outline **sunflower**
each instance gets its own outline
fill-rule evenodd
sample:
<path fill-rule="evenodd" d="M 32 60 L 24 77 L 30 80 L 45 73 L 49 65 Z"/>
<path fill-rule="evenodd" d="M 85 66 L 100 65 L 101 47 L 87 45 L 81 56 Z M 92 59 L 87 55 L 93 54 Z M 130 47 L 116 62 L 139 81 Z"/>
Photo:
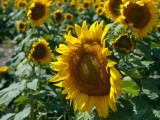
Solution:
<path fill-rule="evenodd" d="M 64 17 L 66 20 L 71 21 L 73 20 L 73 15 L 71 13 L 67 13 Z"/>
<path fill-rule="evenodd" d="M 120 35 L 113 43 L 112 41 L 112 46 L 117 49 L 120 50 L 127 52 L 129 52 L 133 50 L 134 48 L 134 43 L 133 43 L 131 35 L 125 34 Z"/>
<path fill-rule="evenodd" d="M 19 21 L 17 25 L 17 30 L 21 31 L 25 31 L 26 29 L 26 23 L 22 21 Z"/>
<path fill-rule="evenodd" d="M 74 26 L 73 25 L 69 25 L 68 27 L 67 25 L 66 31 L 69 32 L 69 31 L 74 32 Z"/>
<path fill-rule="evenodd" d="M 120 5 L 122 4 L 122 0 L 109 0 L 105 2 L 104 6 L 104 10 L 106 14 L 106 16 L 107 18 L 116 20 L 116 19 L 120 14 Z"/>
<path fill-rule="evenodd" d="M 4 66 L 0 68 L 0 72 L 3 73 L 5 73 L 8 69 L 8 67 L 6 66 Z"/>
<path fill-rule="evenodd" d="M 47 7 L 49 6 L 51 2 L 50 2 L 46 0 L 33 0 L 30 6 L 29 5 L 29 9 L 27 13 L 28 19 L 30 22 L 31 20 L 31 24 L 35 26 L 40 26 L 49 16 L 50 9 Z"/>
<path fill-rule="evenodd" d="M 129 0 L 129 1 L 125 3 L 125 4 L 121 6 L 121 15 L 117 21 L 118 22 L 122 22 L 122 23 L 125 28 L 130 27 L 132 30 L 133 34 L 135 34 L 137 38 L 144 39 L 142 38 L 147 37 L 147 33 L 150 33 L 155 25 L 157 25 L 158 21 L 158 8 L 156 6 L 155 2 L 153 2 L 150 0 L 141 0 L 136 2 L 135 0 Z"/>
<path fill-rule="evenodd" d="M 56 23 L 60 23 L 63 19 L 63 12 L 62 11 L 58 9 L 59 10 L 57 10 L 53 13 L 54 15 L 53 16 L 54 20 Z"/>
<path fill-rule="evenodd" d="M 3 9 L 7 9 L 8 7 L 8 1 L 4 1 L 2 2 L 3 8 Z"/>
<path fill-rule="evenodd" d="M 60 43 L 59 48 L 56 48 L 56 51 L 61 54 L 57 59 L 57 62 L 52 62 L 53 66 L 51 66 L 51 69 L 58 72 L 56 76 L 49 81 L 52 82 L 56 82 L 55 86 L 63 87 L 65 88 L 62 94 L 68 94 L 66 99 L 70 99 L 70 104 L 73 100 L 74 112 L 79 108 L 79 114 L 87 110 L 90 115 L 94 104 L 99 116 L 106 118 L 108 115 L 109 106 L 113 111 L 117 111 L 116 104 L 119 101 L 116 101 L 115 95 L 121 95 L 122 92 L 118 84 L 122 83 L 121 78 L 122 78 L 120 74 L 114 66 L 117 63 L 107 58 L 112 52 L 105 47 L 105 41 L 104 37 L 106 34 L 109 28 L 107 25 L 104 30 L 102 29 L 103 25 L 102 21 L 98 26 L 98 22 L 96 22 L 88 29 L 86 22 L 84 20 L 82 27 L 75 25 L 75 28 L 78 38 L 73 37 L 70 32 L 65 36 L 68 46 Z"/>
<path fill-rule="evenodd" d="M 84 11 L 83 10 L 83 4 L 79 3 L 78 4 L 78 9 L 77 7 L 78 12 Z"/>
<path fill-rule="evenodd" d="M 61 7 L 62 6 L 62 2 L 61 1 L 57 1 L 56 5 L 57 7 Z"/>
<path fill-rule="evenodd" d="M 93 5 L 94 9 L 96 9 L 100 6 L 99 5 L 98 3 L 94 3 Z"/>
<path fill-rule="evenodd" d="M 15 1 L 15 7 L 20 8 L 25 7 L 27 5 L 27 1 L 25 0 L 19 0 Z"/>
<path fill-rule="evenodd" d="M 34 62 L 32 63 L 40 62 L 40 64 L 46 64 L 50 63 L 53 58 L 54 60 L 54 53 L 53 55 L 52 51 L 48 45 L 50 44 L 44 39 L 39 38 L 38 42 L 34 43 L 32 46 L 32 48 L 28 57 L 30 59 Z"/>
<path fill-rule="evenodd" d="M 84 1 L 83 4 L 83 9 L 88 9 L 90 6 L 90 1 Z"/>
<path fill-rule="evenodd" d="M 104 15 L 103 14 L 103 7 L 99 7 L 96 9 L 96 13 L 100 16 Z"/>
<path fill-rule="evenodd" d="M 157 25 L 156 27 L 158 31 L 159 33 L 160 31 L 160 25 Z"/>

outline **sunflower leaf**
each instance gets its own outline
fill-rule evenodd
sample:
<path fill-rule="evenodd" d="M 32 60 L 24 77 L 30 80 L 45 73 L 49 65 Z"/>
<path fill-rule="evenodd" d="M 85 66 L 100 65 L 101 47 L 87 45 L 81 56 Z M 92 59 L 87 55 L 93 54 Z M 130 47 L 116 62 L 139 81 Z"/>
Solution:
<path fill-rule="evenodd" d="M 122 91 L 132 94 L 132 95 L 136 95 L 136 97 L 139 93 L 137 89 L 137 88 L 136 84 L 132 81 L 123 81 L 123 84 L 121 85 L 120 86 L 122 90 Z"/>

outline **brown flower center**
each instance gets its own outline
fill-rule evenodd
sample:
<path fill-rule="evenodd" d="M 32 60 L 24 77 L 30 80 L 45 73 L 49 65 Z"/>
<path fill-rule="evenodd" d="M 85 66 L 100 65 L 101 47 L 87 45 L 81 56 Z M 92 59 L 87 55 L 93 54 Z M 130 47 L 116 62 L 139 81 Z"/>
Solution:
<path fill-rule="evenodd" d="M 150 12 L 149 12 L 147 7 L 144 5 L 145 6 L 141 6 L 139 5 L 134 3 L 130 3 L 127 7 L 128 8 L 124 8 L 124 14 L 126 18 L 125 22 L 128 23 L 133 23 L 133 27 L 138 28 L 142 28 L 147 25 L 150 19 Z"/>
<path fill-rule="evenodd" d="M 44 45 L 40 43 L 38 44 L 37 45 L 35 48 L 34 52 L 32 53 L 32 57 L 37 60 L 39 59 L 43 59 L 46 55 L 46 49 Z"/>
<path fill-rule="evenodd" d="M 118 16 L 120 15 L 120 4 L 122 4 L 121 0 L 113 0 L 111 1 L 110 1 L 109 5 L 110 9 L 112 12 L 114 14 Z"/>
<path fill-rule="evenodd" d="M 55 15 L 55 19 L 58 23 L 59 22 L 61 21 L 63 16 L 62 16 L 61 12 L 57 12 Z"/>
<path fill-rule="evenodd" d="M 102 49 L 102 48 L 99 44 L 95 43 L 97 44 L 85 43 L 87 44 L 82 44 L 81 48 L 78 49 L 78 51 L 74 57 L 73 55 L 73 60 L 71 63 L 71 71 L 73 75 L 75 83 L 80 92 L 93 96 L 103 96 L 110 93 L 110 74 L 106 72 L 107 59 L 103 57 L 101 53 Z"/>
<path fill-rule="evenodd" d="M 22 29 L 26 26 L 22 23 L 21 22 L 19 26 L 20 28 L 21 29 Z"/>
<path fill-rule="evenodd" d="M 114 43 L 114 47 L 117 48 L 123 48 L 127 50 L 130 50 L 132 47 L 132 45 L 130 37 L 128 35 L 124 35 L 120 37 L 116 43 Z"/>
<path fill-rule="evenodd" d="M 35 8 L 34 6 L 31 10 L 31 19 L 35 20 L 42 19 L 40 18 L 44 17 L 45 13 L 45 6 L 44 5 L 39 3 L 35 3 Z"/>

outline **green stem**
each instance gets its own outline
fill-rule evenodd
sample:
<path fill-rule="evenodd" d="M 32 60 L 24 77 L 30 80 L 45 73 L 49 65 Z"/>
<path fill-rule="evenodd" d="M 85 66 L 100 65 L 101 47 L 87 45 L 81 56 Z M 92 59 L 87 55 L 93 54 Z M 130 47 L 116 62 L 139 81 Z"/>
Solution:
<path fill-rule="evenodd" d="M 32 99 L 30 105 L 31 103 L 31 120 L 34 120 L 34 101 Z"/>

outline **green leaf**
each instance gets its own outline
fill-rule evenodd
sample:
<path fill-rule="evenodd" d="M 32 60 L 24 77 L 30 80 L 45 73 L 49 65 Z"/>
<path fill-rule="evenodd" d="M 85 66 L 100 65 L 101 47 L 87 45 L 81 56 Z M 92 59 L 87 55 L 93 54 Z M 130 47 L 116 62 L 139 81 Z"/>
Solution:
<path fill-rule="evenodd" d="M 16 114 L 14 120 L 24 120 L 24 118 L 25 118 L 30 114 L 31 110 L 31 106 L 28 104 L 24 106 L 26 107 L 20 112 Z"/>
<path fill-rule="evenodd" d="M 27 83 L 27 86 L 29 89 L 36 90 L 37 88 L 38 79 L 33 79 L 31 82 Z"/>
<path fill-rule="evenodd" d="M 15 103 L 22 102 L 26 101 L 28 99 L 27 96 L 21 96 L 19 97 L 14 101 Z"/>
<path fill-rule="evenodd" d="M 2 116 L 1 120 L 13 120 L 13 118 L 15 114 L 16 113 L 9 113 L 7 114 Z"/>
<path fill-rule="evenodd" d="M 150 83 L 145 81 L 143 81 L 143 89 L 146 89 L 150 91 L 150 92 L 154 92 L 155 93 L 160 94 L 160 90 L 158 89 L 156 85 Z"/>
<path fill-rule="evenodd" d="M 141 89 L 142 84 L 141 86 L 141 80 L 139 80 L 143 77 L 139 74 L 138 70 L 136 70 L 136 69 L 131 63 L 127 62 L 121 62 L 118 64 L 118 68 L 132 78 Z"/>
<path fill-rule="evenodd" d="M 122 90 L 123 91 L 129 93 L 133 95 L 136 95 L 136 97 L 139 93 L 137 89 L 137 88 L 136 84 L 132 81 L 123 81 L 123 85 L 122 83 L 120 86 Z"/>

